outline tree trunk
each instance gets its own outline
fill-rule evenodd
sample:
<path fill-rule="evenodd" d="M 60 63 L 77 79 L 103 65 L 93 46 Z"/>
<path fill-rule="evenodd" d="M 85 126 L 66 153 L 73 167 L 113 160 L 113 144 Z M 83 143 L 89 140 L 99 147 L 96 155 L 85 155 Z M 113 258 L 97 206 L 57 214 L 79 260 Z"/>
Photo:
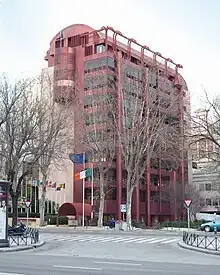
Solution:
<path fill-rule="evenodd" d="M 132 224 L 131 213 L 132 201 L 132 197 L 134 188 L 133 187 L 129 189 L 127 189 L 127 195 L 126 210 L 126 218 L 127 226 L 127 230 L 132 230 Z"/>
<path fill-rule="evenodd" d="M 15 193 L 12 197 L 12 226 L 16 226 L 17 225 L 18 211 L 18 198 Z"/>
<path fill-rule="evenodd" d="M 104 205 L 105 199 L 104 184 L 104 173 L 102 172 L 100 172 L 100 199 L 99 212 L 98 223 L 98 227 L 102 227 L 103 225 L 103 221 Z"/>
<path fill-rule="evenodd" d="M 46 176 L 43 176 L 42 187 L 42 192 L 39 205 L 40 219 L 40 226 L 44 226 L 44 222 L 45 208 L 46 192 Z"/>

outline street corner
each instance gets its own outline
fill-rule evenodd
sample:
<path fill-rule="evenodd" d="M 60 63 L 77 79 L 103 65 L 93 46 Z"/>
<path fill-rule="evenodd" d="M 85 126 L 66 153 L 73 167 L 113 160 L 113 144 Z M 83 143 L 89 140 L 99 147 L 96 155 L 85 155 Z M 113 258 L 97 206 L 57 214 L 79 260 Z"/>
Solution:
<path fill-rule="evenodd" d="M 23 246 L 16 246 L 10 247 L 0 248 L 0 253 L 2 252 L 6 253 L 4 252 L 17 252 L 21 251 L 30 250 L 36 248 L 38 248 L 44 245 L 45 243 L 45 241 L 41 241 L 39 242 L 31 245 Z"/>
<path fill-rule="evenodd" d="M 210 250 L 196 247 L 188 245 L 182 241 L 181 241 L 177 243 L 178 246 L 183 249 L 187 250 L 201 253 L 206 254 L 220 256 L 220 251 Z"/>
<path fill-rule="evenodd" d="M 32 245 L 32 248 L 38 248 L 44 245 L 45 243 L 45 241 L 43 240 L 41 241 L 39 241 L 39 242 Z"/>

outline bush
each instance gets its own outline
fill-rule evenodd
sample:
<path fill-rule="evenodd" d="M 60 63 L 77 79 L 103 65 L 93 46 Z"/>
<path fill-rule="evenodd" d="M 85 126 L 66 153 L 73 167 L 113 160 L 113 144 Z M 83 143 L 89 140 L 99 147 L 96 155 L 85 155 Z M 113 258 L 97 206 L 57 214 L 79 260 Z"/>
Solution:
<path fill-rule="evenodd" d="M 56 215 L 45 215 L 45 222 L 49 225 L 56 225 Z"/>
<path fill-rule="evenodd" d="M 134 220 L 132 222 L 132 226 L 136 228 L 138 228 L 145 229 L 146 227 L 145 223 L 143 222 L 138 221 Z"/>
<path fill-rule="evenodd" d="M 60 216 L 59 219 L 59 224 L 62 225 L 68 225 L 68 217 L 66 216 Z"/>
<path fill-rule="evenodd" d="M 180 221 L 176 221 L 174 222 L 170 221 L 162 223 L 161 222 L 161 227 L 165 227 L 165 228 L 169 227 L 178 228 L 187 228 L 188 226 L 188 222 L 183 221 L 179 220 Z M 195 229 L 196 229 L 200 228 L 201 224 L 205 223 L 207 221 L 201 220 L 196 220 L 192 222 L 191 220 L 190 224 L 190 228 Z"/>
<path fill-rule="evenodd" d="M 46 215 L 45 218 L 45 223 L 46 221 L 48 225 L 56 225 L 56 223 L 57 215 Z M 64 216 L 59 216 L 59 225 L 68 225 L 68 217 Z"/>

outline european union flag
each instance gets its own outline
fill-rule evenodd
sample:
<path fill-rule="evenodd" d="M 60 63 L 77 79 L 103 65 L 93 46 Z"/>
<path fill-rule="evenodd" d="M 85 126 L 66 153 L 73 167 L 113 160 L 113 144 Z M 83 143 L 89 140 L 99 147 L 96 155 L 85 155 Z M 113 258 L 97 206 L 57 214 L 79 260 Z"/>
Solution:
<path fill-rule="evenodd" d="M 85 162 L 84 155 L 85 154 L 70 154 L 69 156 L 71 161 L 76 164 L 83 164 Z"/>

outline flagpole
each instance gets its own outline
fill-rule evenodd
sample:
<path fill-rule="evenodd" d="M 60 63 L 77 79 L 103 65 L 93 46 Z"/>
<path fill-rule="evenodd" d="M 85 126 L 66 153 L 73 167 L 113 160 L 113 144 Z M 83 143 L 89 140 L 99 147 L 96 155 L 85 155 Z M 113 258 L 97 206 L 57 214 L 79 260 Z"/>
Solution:
<path fill-rule="evenodd" d="M 93 170 L 94 166 L 92 162 L 91 180 L 92 181 L 91 184 L 91 207 L 92 205 L 91 219 L 93 219 L 93 212 L 94 198 L 94 185 L 93 180 L 94 182 L 93 175 Z"/>
<path fill-rule="evenodd" d="M 30 183 L 30 201 L 34 200 L 33 199 L 33 195 L 32 190 L 33 192 L 32 187 L 32 182 L 33 178 L 31 176 Z M 32 207 L 30 207 L 29 211 L 30 209 L 30 212 L 32 212 L 31 209 L 32 211 Z"/>
<path fill-rule="evenodd" d="M 34 188 L 35 192 L 34 193 L 35 207 L 35 215 L 37 211 L 37 182 L 35 182 Z"/>
<path fill-rule="evenodd" d="M 82 200 L 82 207 L 83 205 L 82 214 L 82 225 L 84 228 L 85 224 L 85 208 L 84 210 L 85 202 L 85 198 L 84 200 L 85 194 L 85 177 L 83 177 L 83 184 L 82 189 L 83 187 L 82 193 L 82 197 L 83 195 Z M 83 154 L 83 169 L 85 172 L 85 151 Z"/>

